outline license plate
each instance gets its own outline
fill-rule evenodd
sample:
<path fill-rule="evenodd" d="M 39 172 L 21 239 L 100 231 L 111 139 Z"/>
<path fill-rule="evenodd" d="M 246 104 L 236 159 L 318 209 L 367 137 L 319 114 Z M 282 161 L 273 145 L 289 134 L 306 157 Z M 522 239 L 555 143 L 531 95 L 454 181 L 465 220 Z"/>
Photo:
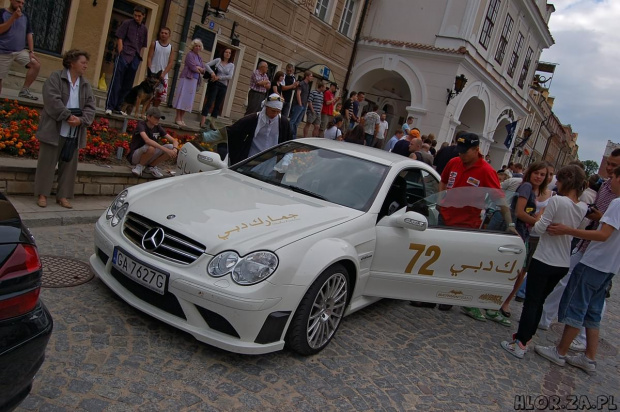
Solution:
<path fill-rule="evenodd" d="M 123 274 L 139 284 L 148 288 L 162 295 L 164 295 L 168 278 L 168 274 L 152 268 L 140 262 L 119 249 L 115 247 L 112 262 L 114 267 L 118 269 Z"/>

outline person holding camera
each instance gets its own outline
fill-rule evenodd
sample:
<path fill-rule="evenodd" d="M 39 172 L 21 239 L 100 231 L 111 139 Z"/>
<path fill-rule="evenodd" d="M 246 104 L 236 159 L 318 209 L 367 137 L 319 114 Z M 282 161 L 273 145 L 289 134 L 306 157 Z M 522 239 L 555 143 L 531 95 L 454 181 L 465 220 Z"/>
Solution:
<path fill-rule="evenodd" d="M 64 69 L 52 72 L 43 85 L 43 107 L 41 111 L 39 124 L 36 136 L 40 143 L 35 180 L 35 195 L 38 196 L 37 205 L 41 207 L 47 207 L 47 198 L 51 193 L 54 177 L 54 169 L 58 166 L 58 186 L 56 192 L 56 202 L 65 208 L 73 208 L 67 198 L 73 198 L 75 178 L 77 173 L 78 156 L 79 148 L 86 147 L 86 127 L 93 122 L 95 114 L 95 101 L 91 86 L 84 76 L 88 66 L 89 54 L 84 51 L 74 49 L 66 52 L 62 60 Z"/>

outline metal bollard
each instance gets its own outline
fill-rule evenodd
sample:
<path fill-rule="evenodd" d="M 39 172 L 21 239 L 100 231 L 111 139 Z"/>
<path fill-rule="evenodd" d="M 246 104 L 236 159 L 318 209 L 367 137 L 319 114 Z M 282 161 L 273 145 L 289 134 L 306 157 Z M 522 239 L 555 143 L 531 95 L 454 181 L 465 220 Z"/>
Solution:
<path fill-rule="evenodd" d="M 124 149 L 123 147 L 119 147 L 117 148 L 116 157 L 119 160 L 123 159 Z"/>

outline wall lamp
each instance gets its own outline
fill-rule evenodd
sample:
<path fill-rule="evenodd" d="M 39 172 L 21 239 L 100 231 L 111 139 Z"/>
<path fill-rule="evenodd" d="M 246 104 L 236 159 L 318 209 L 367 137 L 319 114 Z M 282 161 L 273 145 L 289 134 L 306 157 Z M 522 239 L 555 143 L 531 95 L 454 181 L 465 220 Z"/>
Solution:
<path fill-rule="evenodd" d="M 449 105 L 449 104 L 453 97 L 454 97 L 460 93 L 461 93 L 466 84 L 468 80 L 463 73 L 459 76 L 456 76 L 455 81 L 454 90 L 448 89 L 447 90 L 448 95 L 447 96 L 447 103 L 445 104 Z"/>
<path fill-rule="evenodd" d="M 224 13 L 228 11 L 230 0 L 210 0 L 205 3 L 202 15 L 201 22 L 203 25 L 208 16 L 212 14 L 217 18 L 220 17 L 225 17 Z"/>

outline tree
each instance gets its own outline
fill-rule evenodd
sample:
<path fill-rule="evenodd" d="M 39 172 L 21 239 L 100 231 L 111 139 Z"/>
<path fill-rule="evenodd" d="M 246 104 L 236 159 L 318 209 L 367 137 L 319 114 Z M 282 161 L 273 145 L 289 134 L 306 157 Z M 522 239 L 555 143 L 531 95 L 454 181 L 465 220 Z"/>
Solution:
<path fill-rule="evenodd" d="M 589 177 L 593 174 L 597 173 L 599 169 L 599 165 L 596 161 L 590 160 L 586 160 L 582 162 L 585 168 L 586 175 Z"/>

